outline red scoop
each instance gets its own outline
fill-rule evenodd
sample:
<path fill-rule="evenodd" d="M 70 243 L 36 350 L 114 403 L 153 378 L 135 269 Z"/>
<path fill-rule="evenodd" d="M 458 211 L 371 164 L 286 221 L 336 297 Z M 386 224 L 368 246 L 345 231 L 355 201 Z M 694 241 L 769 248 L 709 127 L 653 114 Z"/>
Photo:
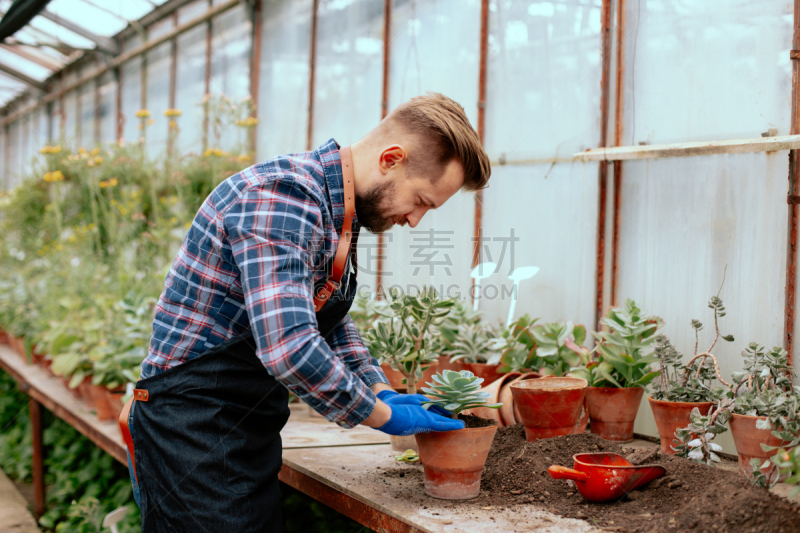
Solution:
<path fill-rule="evenodd" d="M 634 466 L 620 455 L 608 453 L 586 453 L 573 455 L 574 469 L 555 465 L 549 467 L 548 471 L 553 479 L 570 479 L 576 482 L 577 489 L 585 499 L 592 502 L 602 502 L 619 499 L 628 492 L 639 488 L 664 475 L 667 471 L 663 466 L 657 465 Z"/>

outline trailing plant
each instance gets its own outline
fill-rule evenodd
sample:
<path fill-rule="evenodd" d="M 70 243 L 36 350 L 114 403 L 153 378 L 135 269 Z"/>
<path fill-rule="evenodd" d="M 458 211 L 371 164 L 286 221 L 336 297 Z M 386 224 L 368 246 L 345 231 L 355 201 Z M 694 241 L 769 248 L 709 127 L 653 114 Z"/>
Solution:
<path fill-rule="evenodd" d="M 412 296 L 397 288 L 390 289 L 386 299 L 388 307 L 377 311 L 383 317 L 377 320 L 374 328 L 367 331 L 366 340 L 371 354 L 380 361 L 388 363 L 402 374 L 409 394 L 416 394 L 416 382 L 422 377 L 422 373 L 437 357 L 441 347 L 438 337 L 438 328 L 450 313 L 456 301 L 450 299 L 440 299 L 434 287 L 424 286 L 418 296 Z"/>
<path fill-rule="evenodd" d="M 653 371 L 648 367 L 657 360 L 650 347 L 654 343 L 656 331 L 665 323 L 658 317 L 648 316 L 630 299 L 626 299 L 622 308 L 611 308 L 601 322 L 609 331 L 591 333 L 597 341 L 596 350 L 599 358 L 582 368 L 572 368 L 572 374 L 586 379 L 591 387 L 614 387 L 618 388 L 645 387 L 659 375 L 659 371 Z"/>
<path fill-rule="evenodd" d="M 433 383 L 428 382 L 429 387 L 421 388 L 432 400 L 423 402 L 422 406 L 427 409 L 431 406 L 436 405 L 450 412 L 452 418 L 456 419 L 461 412 L 468 409 L 479 407 L 499 409 L 503 403 L 487 403 L 490 396 L 488 392 L 479 391 L 484 380 L 475 376 L 471 372 L 464 370 L 459 372 L 448 370 L 443 373 L 438 373 L 433 376 Z"/>
<path fill-rule="evenodd" d="M 702 414 L 696 406 L 691 412 L 689 426 L 677 430 L 673 441 L 675 445 L 671 447 L 677 456 L 686 458 L 709 465 L 721 462 L 720 456 L 716 455 L 722 451 L 722 447 L 715 443 L 711 442 L 716 436 L 727 431 L 726 424 L 730 417 L 730 412 L 726 409 L 718 409 L 712 413 Z"/>
<path fill-rule="evenodd" d="M 780 476 L 785 478 L 783 482 L 789 485 L 795 485 L 789 495 L 790 498 L 800 494 L 800 447 L 796 447 L 788 451 L 784 449 L 780 449 L 770 460 L 774 467 L 778 469 Z M 759 478 L 758 482 L 766 484 L 766 475 L 757 467 L 758 472 L 764 478 Z"/>

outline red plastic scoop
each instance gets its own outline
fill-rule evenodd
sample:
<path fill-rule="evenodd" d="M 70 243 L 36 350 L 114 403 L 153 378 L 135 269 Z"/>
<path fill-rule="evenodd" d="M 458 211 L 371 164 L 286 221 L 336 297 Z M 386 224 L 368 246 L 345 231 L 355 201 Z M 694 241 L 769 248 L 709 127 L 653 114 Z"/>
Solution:
<path fill-rule="evenodd" d="M 657 465 L 634 466 L 620 455 L 607 453 L 586 453 L 573 455 L 574 469 L 556 465 L 549 467 L 548 471 L 553 479 L 569 479 L 575 481 L 579 491 L 586 500 L 593 502 L 602 502 L 619 499 L 628 492 L 639 488 L 664 475 L 667 471 L 663 466 Z"/>

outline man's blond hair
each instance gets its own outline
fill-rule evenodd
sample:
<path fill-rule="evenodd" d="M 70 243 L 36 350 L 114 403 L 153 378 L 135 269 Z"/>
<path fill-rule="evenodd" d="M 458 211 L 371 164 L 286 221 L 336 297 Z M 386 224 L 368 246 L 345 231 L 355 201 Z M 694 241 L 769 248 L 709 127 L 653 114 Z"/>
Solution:
<path fill-rule="evenodd" d="M 485 188 L 491 174 L 489 159 L 483 148 L 478 135 L 471 125 L 462 106 L 455 101 L 439 93 L 429 92 L 425 95 L 413 98 L 397 107 L 387 118 L 384 125 L 398 126 L 418 140 L 419 149 L 408 155 L 408 175 L 432 174 L 434 181 L 443 175 L 445 166 L 454 159 L 460 163 L 464 172 L 464 183 L 462 188 L 468 191 L 473 191 Z"/>

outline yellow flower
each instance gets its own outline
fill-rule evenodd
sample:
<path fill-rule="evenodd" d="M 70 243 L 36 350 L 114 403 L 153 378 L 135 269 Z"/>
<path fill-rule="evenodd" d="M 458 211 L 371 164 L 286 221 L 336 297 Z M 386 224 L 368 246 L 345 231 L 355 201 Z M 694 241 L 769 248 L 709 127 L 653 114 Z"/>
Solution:
<path fill-rule="evenodd" d="M 96 156 L 94 159 L 95 163 L 99 165 L 100 164 L 103 162 L 103 158 L 100 156 Z"/>
<path fill-rule="evenodd" d="M 99 184 L 100 188 L 114 187 L 114 186 L 118 185 L 118 181 L 116 177 L 115 177 L 108 180 L 101 181 Z"/>
<path fill-rule="evenodd" d="M 97 226 L 93 223 L 91 223 L 88 225 L 88 229 L 90 230 L 94 230 L 96 227 Z"/>
<path fill-rule="evenodd" d="M 70 235 L 68 239 L 69 242 L 75 242 L 77 239 L 78 238 L 74 235 Z"/>
<path fill-rule="evenodd" d="M 246 154 L 241 154 L 236 158 L 237 162 L 244 163 L 249 163 L 251 159 L 250 155 Z"/>
<path fill-rule="evenodd" d="M 164 116 L 170 117 L 179 116 L 183 113 L 180 109 L 170 108 L 171 109 L 167 109 L 163 112 Z"/>
<path fill-rule="evenodd" d="M 149 110 L 145 109 L 139 109 L 135 114 L 136 117 L 143 118 L 147 118 L 151 115 Z"/>
<path fill-rule="evenodd" d="M 174 120 L 170 120 L 169 123 L 169 128 L 174 130 L 175 129 L 177 128 L 177 122 Z"/>
<path fill-rule="evenodd" d="M 173 217 L 170 219 L 170 223 L 173 225 L 176 224 L 178 220 L 177 217 Z"/>
<path fill-rule="evenodd" d="M 78 151 L 79 153 L 83 155 L 88 153 L 86 149 L 84 147 L 80 147 Z"/>
<path fill-rule="evenodd" d="M 112 206 L 116 206 L 118 202 L 117 201 L 116 199 L 111 199 L 110 201 L 110 205 Z"/>
<path fill-rule="evenodd" d="M 55 170 L 57 171 L 48 172 L 44 174 L 43 179 L 44 181 L 49 182 L 63 181 L 64 179 L 63 173 L 59 170 Z"/>
<path fill-rule="evenodd" d="M 55 248 L 57 249 L 55 250 L 62 250 L 63 248 L 63 247 L 60 243 L 58 244 L 57 244 Z"/>
<path fill-rule="evenodd" d="M 259 121 L 256 117 L 248 117 L 246 118 L 235 121 L 235 124 L 240 126 L 247 127 L 251 127 L 257 125 Z"/>
<path fill-rule="evenodd" d="M 56 146 L 50 148 L 50 153 L 55 154 L 61 152 L 62 148 L 60 145 L 56 145 Z"/>
<path fill-rule="evenodd" d="M 187 229 L 191 228 L 192 224 L 191 220 L 190 222 L 188 222 L 183 226 Z"/>
<path fill-rule="evenodd" d="M 151 125 L 155 123 L 155 120 L 151 118 L 147 121 L 147 125 Z"/>
<path fill-rule="evenodd" d="M 90 159 L 87 163 L 87 164 L 89 167 L 93 167 L 95 164 L 95 163 L 94 159 Z"/>
<path fill-rule="evenodd" d="M 61 151 L 61 145 L 53 147 L 54 146 L 52 146 L 47 145 L 39 149 L 40 154 L 55 154 Z"/>
<path fill-rule="evenodd" d="M 100 149 L 96 147 L 97 148 L 92 149 L 90 153 L 91 156 L 95 156 L 99 154 L 100 153 Z"/>
<path fill-rule="evenodd" d="M 208 157 L 212 155 L 219 157 L 221 157 L 229 155 L 229 153 L 221 149 L 217 148 L 209 148 L 204 151 L 203 156 Z"/>

